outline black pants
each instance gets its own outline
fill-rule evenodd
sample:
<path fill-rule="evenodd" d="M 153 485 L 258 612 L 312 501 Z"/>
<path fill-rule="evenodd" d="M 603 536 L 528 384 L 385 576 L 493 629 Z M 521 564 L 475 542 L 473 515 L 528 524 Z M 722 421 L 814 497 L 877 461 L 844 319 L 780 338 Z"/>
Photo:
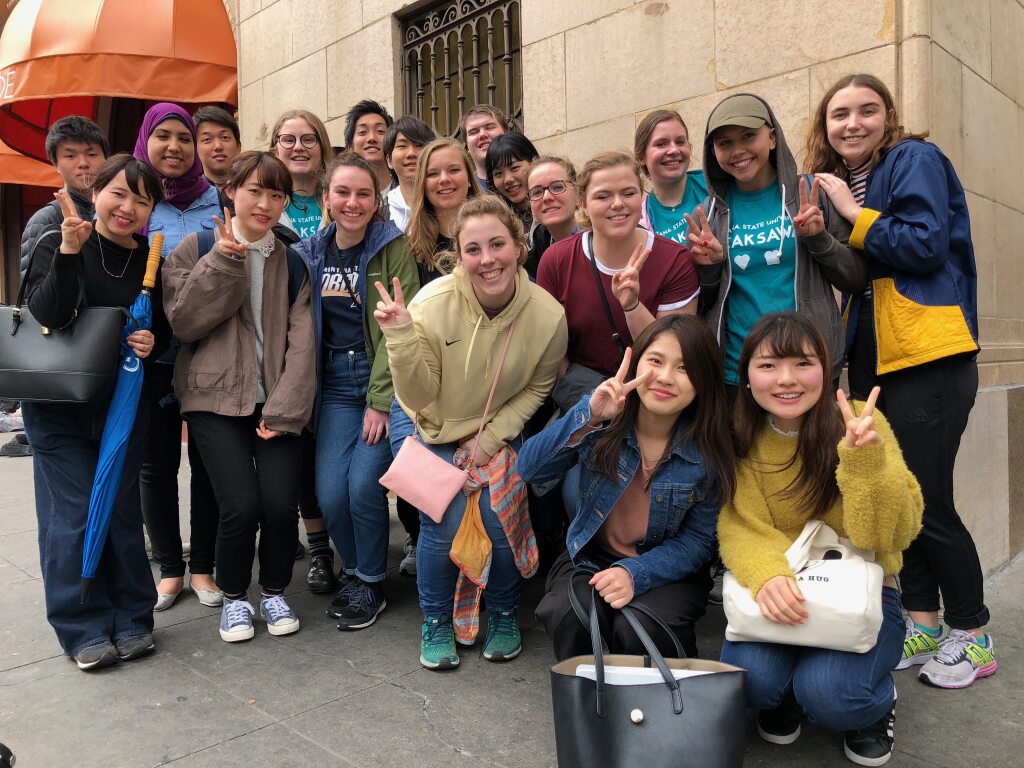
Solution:
<path fill-rule="evenodd" d="M 301 483 L 299 494 L 299 511 L 303 520 L 323 519 L 323 515 L 316 498 L 315 471 L 316 442 L 315 437 L 309 430 L 304 430 L 301 436 L 302 450 Z"/>
<path fill-rule="evenodd" d="M 262 409 L 259 405 L 251 416 L 230 417 L 204 412 L 187 413 L 188 422 L 208 471 L 220 509 L 220 523 L 217 534 L 216 557 L 218 586 L 228 595 L 238 595 L 246 592 L 250 583 L 258 530 L 259 534 L 259 584 L 269 590 L 283 590 L 290 582 L 298 538 L 297 521 L 298 494 L 301 480 L 302 446 L 299 436 L 284 435 L 265 441 L 256 434 Z"/>
<path fill-rule="evenodd" d="M 919 482 L 924 498 L 923 530 L 905 552 L 900 579 L 903 606 L 908 610 L 926 612 L 939 611 L 942 596 L 944 621 L 949 627 L 968 630 L 987 625 L 990 613 L 984 603 L 983 575 L 975 543 L 954 506 L 953 472 L 960 441 L 976 398 L 978 383 L 977 362 L 970 356 L 960 355 L 877 376 L 873 333 L 860 328 L 849 358 L 849 379 L 853 396 L 864 400 L 874 385 L 882 387 L 878 405 L 892 427 L 907 464 Z"/>
<path fill-rule="evenodd" d="M 144 393 L 149 405 L 149 428 L 146 437 L 140 481 L 142 512 L 152 547 L 153 559 L 160 567 L 161 578 L 181 578 L 185 572 L 180 531 L 177 475 L 180 467 L 182 421 L 177 400 L 173 396 L 173 365 L 153 364 L 147 370 L 147 387 Z M 212 574 L 214 569 L 215 543 L 219 516 L 215 497 L 206 470 L 190 434 L 188 445 L 188 454 L 191 471 L 191 550 L 188 569 L 197 574 Z"/>
<path fill-rule="evenodd" d="M 536 617 L 551 639 L 556 659 L 560 661 L 573 656 L 592 654 L 589 628 L 584 626 L 573 610 L 568 595 L 569 581 L 574 568 L 566 550 L 553 564 L 546 581 L 546 593 L 537 606 Z M 707 596 L 712 583 L 706 567 L 686 579 L 659 587 L 644 593 L 635 599 L 649 608 L 668 625 L 679 640 L 688 657 L 697 657 L 697 649 L 694 628 L 696 623 L 706 612 Z M 602 634 L 609 646 L 609 653 L 640 654 L 646 653 L 640 641 L 625 619 L 598 596 L 598 611 Z M 676 652 L 671 639 L 665 636 L 664 631 L 645 616 L 639 615 L 640 622 L 665 657 L 676 657 Z M 590 610 L 592 589 L 580 575 L 572 583 L 584 610 Z"/>

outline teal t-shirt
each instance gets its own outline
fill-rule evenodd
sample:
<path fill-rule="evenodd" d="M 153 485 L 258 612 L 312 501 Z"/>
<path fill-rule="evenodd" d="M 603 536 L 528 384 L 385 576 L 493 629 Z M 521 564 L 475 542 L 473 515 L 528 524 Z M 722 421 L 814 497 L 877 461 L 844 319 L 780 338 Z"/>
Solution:
<path fill-rule="evenodd" d="M 662 204 L 652 192 L 647 198 L 647 212 L 651 227 L 654 233 L 685 246 L 688 228 L 683 214 L 691 214 L 708 195 L 702 171 L 689 171 L 687 175 L 687 180 L 683 198 L 678 205 L 669 207 Z"/>
<path fill-rule="evenodd" d="M 316 197 L 298 194 L 294 193 L 286 210 L 291 223 L 291 228 L 303 239 L 308 238 L 320 229 L 322 220 L 322 214 Z"/>
<path fill-rule="evenodd" d="M 783 219 L 781 190 L 776 182 L 764 189 L 754 192 L 743 192 L 731 184 L 727 193 L 730 218 L 727 253 L 731 263 L 732 282 L 726 299 L 725 375 L 726 383 L 739 385 L 738 366 L 742 345 L 749 331 L 764 314 L 795 310 L 796 236 L 788 213 Z"/>

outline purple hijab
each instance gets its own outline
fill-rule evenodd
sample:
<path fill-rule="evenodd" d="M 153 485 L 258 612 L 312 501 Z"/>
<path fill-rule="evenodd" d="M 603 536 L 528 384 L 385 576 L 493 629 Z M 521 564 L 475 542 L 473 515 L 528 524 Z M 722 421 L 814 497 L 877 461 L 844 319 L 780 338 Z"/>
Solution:
<path fill-rule="evenodd" d="M 170 103 L 158 103 L 149 109 L 144 117 L 135 146 L 133 155 L 152 169 L 159 177 L 164 189 L 165 201 L 184 211 L 211 186 L 203 175 L 203 169 L 196 149 L 192 165 L 181 177 L 171 178 L 159 173 L 150 160 L 148 154 L 148 139 L 157 126 L 168 118 L 177 119 L 190 131 L 195 149 L 197 139 L 195 127 L 189 114 L 178 105 Z"/>

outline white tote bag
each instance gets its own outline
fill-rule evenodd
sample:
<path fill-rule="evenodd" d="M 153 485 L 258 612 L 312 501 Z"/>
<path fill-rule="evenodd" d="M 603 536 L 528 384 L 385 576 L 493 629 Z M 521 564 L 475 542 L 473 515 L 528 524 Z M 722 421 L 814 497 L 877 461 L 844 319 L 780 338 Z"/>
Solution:
<path fill-rule="evenodd" d="M 810 618 L 802 625 L 775 624 L 763 616 L 750 591 L 739 584 L 731 573 L 724 575 L 723 602 L 728 623 L 725 634 L 727 640 L 777 643 L 863 653 L 875 646 L 882 621 L 882 592 L 883 570 L 874 560 L 874 553 L 855 547 L 848 539 L 840 538 L 832 528 L 818 519 L 807 523 L 797 539 L 785 553 L 805 600 L 804 606 Z"/>

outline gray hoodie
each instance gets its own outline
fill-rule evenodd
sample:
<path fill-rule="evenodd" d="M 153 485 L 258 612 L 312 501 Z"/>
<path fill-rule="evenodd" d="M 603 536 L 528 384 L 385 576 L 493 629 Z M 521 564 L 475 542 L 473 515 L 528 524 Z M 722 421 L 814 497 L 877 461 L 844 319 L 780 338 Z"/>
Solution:
<path fill-rule="evenodd" d="M 836 212 L 824 191 L 819 191 L 818 200 L 825 222 L 825 230 L 818 235 L 807 237 L 797 236 L 795 287 L 796 311 L 808 314 L 820 329 L 832 353 L 832 376 L 837 380 L 841 371 L 844 355 L 844 338 L 843 323 L 832 287 L 845 292 L 861 292 L 867 284 L 867 261 L 863 254 L 847 245 L 852 226 Z M 729 240 L 730 215 L 725 195 L 732 178 L 717 162 L 710 136 L 706 130 L 703 159 L 709 197 L 701 203 L 715 236 L 723 245 L 724 259 L 710 265 L 698 265 L 701 286 L 700 309 L 721 344 L 724 338 L 727 314 L 724 310 L 732 280 Z M 795 159 L 788 147 L 782 130 L 768 103 L 756 96 L 766 106 L 774 127 L 777 148 L 773 151 L 777 174 L 789 216 L 794 219 L 799 211 L 799 176 Z"/>

